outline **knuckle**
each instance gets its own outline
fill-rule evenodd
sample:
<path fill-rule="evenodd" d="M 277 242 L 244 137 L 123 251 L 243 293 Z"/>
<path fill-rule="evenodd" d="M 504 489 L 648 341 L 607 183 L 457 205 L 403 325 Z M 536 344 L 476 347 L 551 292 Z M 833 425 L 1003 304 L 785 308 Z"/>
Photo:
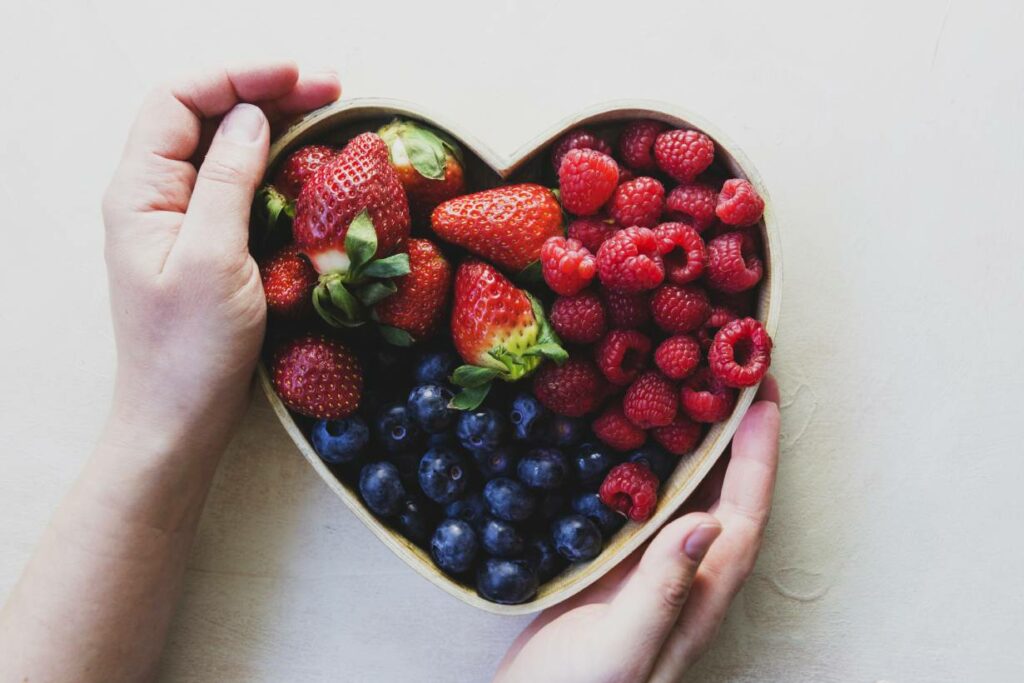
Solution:
<path fill-rule="evenodd" d="M 681 575 L 676 575 L 667 580 L 662 583 L 660 592 L 661 598 L 666 608 L 674 610 L 679 609 L 686 601 L 689 595 L 692 582 L 690 573 L 686 573 Z"/>
<path fill-rule="evenodd" d="M 235 160 L 216 157 L 207 157 L 202 164 L 198 172 L 198 182 L 228 186 L 236 186 L 245 184 L 248 175 L 242 165 Z"/>

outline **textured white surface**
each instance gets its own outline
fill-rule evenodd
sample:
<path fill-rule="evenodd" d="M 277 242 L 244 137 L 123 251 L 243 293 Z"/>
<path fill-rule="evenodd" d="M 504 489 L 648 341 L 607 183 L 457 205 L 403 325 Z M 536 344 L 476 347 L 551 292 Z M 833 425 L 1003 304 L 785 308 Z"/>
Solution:
<path fill-rule="evenodd" d="M 391 96 L 421 102 L 506 152 L 582 105 L 615 97 L 642 97 L 678 102 L 714 121 L 745 149 L 765 177 L 782 220 L 786 282 L 776 364 L 784 395 L 784 450 L 776 507 L 756 574 L 736 603 L 717 643 L 690 681 L 1007 681 L 1024 679 L 1019 643 L 1024 624 L 1020 423 L 1022 394 L 1024 155 L 1024 6 L 1017 2 L 701 3 L 623 3 L 618 7 L 560 3 L 426 3 L 400 11 L 382 3 L 297 3 L 267 5 L 262 15 L 251 2 L 14 3 L 0 23 L 0 196 L 4 204 L 0 297 L 0 595 L 10 587 L 53 507 L 89 450 L 110 392 L 113 359 L 97 203 L 146 86 L 192 67 L 271 53 L 341 70 L 347 94 Z M 223 464 L 189 571 L 187 591 L 162 671 L 161 682 L 483 681 L 523 621 L 477 613 L 432 588 L 376 542 L 313 475 L 258 398 Z"/>

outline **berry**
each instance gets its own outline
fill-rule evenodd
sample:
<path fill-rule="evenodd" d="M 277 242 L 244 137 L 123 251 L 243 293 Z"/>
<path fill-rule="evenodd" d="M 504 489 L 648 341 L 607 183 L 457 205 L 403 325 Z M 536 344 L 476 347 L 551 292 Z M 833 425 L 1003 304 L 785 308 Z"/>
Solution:
<path fill-rule="evenodd" d="M 757 254 L 755 241 L 748 232 L 729 232 L 714 238 L 707 245 L 707 253 L 708 257 L 706 279 L 711 287 L 726 293 L 735 293 L 750 289 L 760 281 L 763 271 L 763 264 Z"/>
<path fill-rule="evenodd" d="M 560 366 L 552 363 L 545 364 L 537 373 L 533 383 L 533 391 L 540 403 L 553 412 L 561 415 L 579 417 L 596 409 L 604 395 L 605 383 L 603 378 L 595 365 L 589 359 L 571 358 Z"/>
<path fill-rule="evenodd" d="M 576 129 L 565 134 L 556 142 L 552 154 L 552 163 L 554 171 L 558 173 L 565 155 L 573 149 L 592 149 L 606 155 L 612 156 L 612 150 L 608 143 L 597 137 L 589 131 L 584 129 Z"/>
<path fill-rule="evenodd" d="M 607 471 L 618 461 L 618 457 L 612 454 L 608 448 L 600 444 L 586 443 L 576 449 L 572 462 L 573 469 L 579 482 L 585 486 L 597 483 L 602 480 Z"/>
<path fill-rule="evenodd" d="M 649 298 L 647 294 L 642 292 L 630 294 L 611 291 L 604 291 L 603 298 L 609 326 L 613 328 L 620 328 L 633 329 L 645 326 L 650 320 Z"/>
<path fill-rule="evenodd" d="M 411 212 L 417 223 L 429 217 L 431 210 L 441 202 L 465 193 L 465 174 L 461 162 L 462 152 L 449 137 L 414 121 L 398 119 L 381 128 L 378 133 L 388 146 L 390 160 L 407 194 Z"/>
<path fill-rule="evenodd" d="M 394 454 L 412 450 L 419 440 L 421 433 L 418 425 L 405 404 L 394 404 L 384 408 L 378 417 L 376 424 L 376 433 L 379 441 L 389 453 Z"/>
<path fill-rule="evenodd" d="M 526 550 L 526 559 L 537 575 L 540 582 L 546 582 L 558 574 L 562 569 L 565 563 L 564 559 L 558 554 L 551 540 L 546 535 L 532 538 Z"/>
<path fill-rule="evenodd" d="M 547 526 L 556 518 L 564 514 L 568 501 L 563 491 L 548 491 L 540 494 L 535 512 L 530 521 L 535 527 L 540 528 Z"/>
<path fill-rule="evenodd" d="M 649 171 L 654 170 L 656 166 L 653 153 L 656 137 L 667 128 L 666 124 L 652 120 L 636 120 L 625 126 L 619 139 L 618 145 L 620 156 L 627 166 L 638 171 Z"/>
<path fill-rule="evenodd" d="M 313 312 L 312 295 L 318 281 L 318 275 L 309 262 L 294 245 L 288 245 L 273 254 L 260 264 L 260 272 L 268 310 L 271 314 L 294 320 L 311 316 Z"/>
<path fill-rule="evenodd" d="M 564 415 L 553 415 L 546 425 L 546 441 L 555 446 L 560 447 L 571 446 L 579 443 L 582 439 L 586 428 L 582 420 Z"/>
<path fill-rule="evenodd" d="M 658 222 L 664 208 L 665 192 L 663 185 L 658 181 L 649 177 L 640 177 L 620 184 L 615 190 L 609 203 L 609 213 L 619 226 L 629 227 L 633 226 L 652 227 Z"/>
<path fill-rule="evenodd" d="M 697 131 L 676 129 L 661 133 L 656 139 L 654 147 L 655 160 L 659 168 L 677 181 L 690 183 L 712 163 L 715 151 L 714 144 L 709 137 Z"/>
<path fill-rule="evenodd" d="M 437 433 L 447 430 L 453 420 L 454 411 L 448 407 L 453 393 L 443 386 L 435 384 L 425 384 L 414 387 L 408 397 L 406 406 L 409 413 L 424 432 L 431 433 Z"/>
<path fill-rule="evenodd" d="M 710 315 L 710 303 L 704 290 L 694 285 L 686 285 L 666 284 L 656 290 L 651 299 L 651 309 L 654 322 L 662 329 L 671 334 L 691 332 L 701 327 Z"/>
<path fill-rule="evenodd" d="M 474 492 L 445 506 L 444 511 L 446 517 L 462 520 L 467 522 L 475 528 L 482 523 L 488 513 L 488 508 L 481 492 Z"/>
<path fill-rule="evenodd" d="M 436 245 L 426 239 L 411 239 L 408 243 L 409 273 L 393 280 L 396 290 L 374 306 L 373 316 L 380 324 L 403 331 L 414 341 L 425 339 L 437 331 L 445 310 L 452 281 L 452 268 Z"/>
<path fill-rule="evenodd" d="M 730 179 L 725 182 L 718 196 L 715 212 L 719 219 L 727 225 L 742 227 L 753 225 L 762 217 L 765 203 L 749 181 L 742 179 Z"/>
<path fill-rule="evenodd" d="M 512 522 L 522 522 L 529 518 L 535 509 L 536 501 L 534 494 L 520 482 L 509 478 L 500 477 L 491 480 L 484 486 L 483 495 L 491 514 L 501 519 Z"/>
<path fill-rule="evenodd" d="M 556 299 L 550 308 L 549 319 L 552 326 L 561 339 L 566 342 L 580 344 L 594 343 L 604 335 L 607 325 L 604 307 L 599 296 L 591 291 L 585 291 L 573 296 L 563 296 Z"/>
<path fill-rule="evenodd" d="M 341 464 L 353 462 L 360 457 L 369 440 L 369 429 L 363 420 L 356 415 L 338 420 L 319 420 L 314 424 L 311 435 L 311 440 L 315 450 L 325 462 L 332 464 Z"/>
<path fill-rule="evenodd" d="M 632 382 L 643 369 L 647 367 L 652 344 L 648 337 L 636 330 L 614 330 L 608 333 L 595 350 L 595 356 L 598 367 L 606 379 L 614 385 L 624 386 Z"/>
<path fill-rule="evenodd" d="M 636 522 L 644 522 L 653 515 L 657 502 L 658 479 L 647 465 L 633 462 L 628 462 L 619 465 L 611 470 L 600 487 L 599 494 L 601 501 L 610 508 Z"/>
<path fill-rule="evenodd" d="M 707 257 L 703 240 L 694 228 L 683 223 L 674 222 L 660 224 L 655 230 L 657 237 L 662 240 L 662 255 L 667 280 L 677 284 L 685 284 L 698 279 L 704 273 Z"/>
<path fill-rule="evenodd" d="M 667 451 L 676 456 L 682 456 L 692 451 L 699 444 L 703 431 L 702 426 L 680 412 L 670 425 L 653 429 L 651 433 L 654 439 Z"/>
<path fill-rule="evenodd" d="M 271 365 L 271 373 L 274 389 L 288 408 L 309 417 L 334 420 L 346 417 L 355 411 L 361 399 L 363 384 L 362 370 L 356 357 L 346 346 L 335 340 L 319 335 L 308 335 L 286 342 L 275 352 Z"/>
<path fill-rule="evenodd" d="M 684 382 L 680 395 L 680 404 L 686 415 L 696 422 L 709 423 L 721 422 L 728 418 L 732 411 L 737 399 L 737 391 L 727 386 L 706 368 L 700 368 Z"/>
<path fill-rule="evenodd" d="M 519 462 L 517 472 L 519 480 L 531 488 L 551 490 L 561 487 L 568 477 L 569 471 L 568 461 L 562 452 L 552 448 L 540 448 L 529 451 Z"/>
<path fill-rule="evenodd" d="M 388 517 L 398 514 L 406 494 L 397 467 L 392 463 L 385 461 L 366 464 L 360 472 L 358 487 L 362 499 L 368 508 L 375 514 L 381 517 Z"/>
<path fill-rule="evenodd" d="M 558 169 L 558 174 L 561 203 L 565 210 L 577 215 L 590 215 L 596 213 L 609 199 L 616 190 L 619 177 L 618 165 L 610 156 L 590 149 L 572 149 L 565 154 Z"/>
<path fill-rule="evenodd" d="M 664 280 L 664 267 L 660 253 L 660 242 L 651 229 L 640 227 L 630 227 L 618 232 L 602 244 L 597 254 L 598 273 L 602 283 L 607 288 L 619 292 L 634 293 L 655 288 Z"/>
<path fill-rule="evenodd" d="M 467 473 L 465 463 L 455 450 L 448 448 L 432 448 L 426 452 L 420 461 L 418 471 L 418 478 L 420 486 L 426 496 L 436 503 L 443 504 L 451 503 L 461 496 L 467 485 Z"/>
<path fill-rule="evenodd" d="M 630 385 L 623 398 L 623 410 L 627 418 L 642 429 L 664 426 L 671 423 L 675 416 L 678 408 L 677 391 L 670 381 L 656 371 L 650 371 L 641 375 Z"/>
<path fill-rule="evenodd" d="M 597 216 L 576 218 L 569 224 L 567 232 L 569 238 L 577 240 L 592 253 L 596 253 L 602 244 L 619 229 L 610 219 L 603 219 Z"/>
<path fill-rule="evenodd" d="M 697 332 L 697 337 L 702 349 L 705 353 L 709 350 L 715 335 L 719 329 L 727 323 L 737 319 L 739 317 L 732 309 L 722 306 L 716 305 L 712 305 L 711 314 L 706 322 Z"/>
<path fill-rule="evenodd" d="M 670 379 L 679 380 L 688 376 L 694 371 L 701 361 L 701 346 L 694 336 L 686 334 L 680 334 L 667 339 L 660 344 L 656 350 L 654 356 L 655 363 L 664 375 Z"/>
<path fill-rule="evenodd" d="M 435 520 L 427 502 L 419 498 L 407 497 L 401 504 L 394 523 L 400 532 L 419 546 L 423 547 L 427 546 L 434 530 Z"/>
<path fill-rule="evenodd" d="M 595 523 L 586 517 L 578 514 L 573 514 L 561 518 L 555 521 L 552 526 L 552 536 L 555 547 L 558 553 L 571 562 L 591 561 L 600 554 L 603 543 L 601 532 Z"/>
<path fill-rule="evenodd" d="M 487 452 L 495 450 L 501 443 L 504 430 L 504 421 L 499 412 L 491 408 L 485 408 L 474 411 L 461 412 L 456 428 L 456 435 L 462 447 L 471 452 Z"/>
<path fill-rule="evenodd" d="M 294 201 L 298 196 L 306 183 L 318 169 L 336 156 L 339 150 L 323 145 L 308 145 L 300 148 L 291 154 L 274 175 L 273 184 L 281 194 L 290 201 Z"/>
<path fill-rule="evenodd" d="M 414 381 L 418 384 L 433 384 L 444 385 L 449 382 L 451 374 L 458 362 L 458 358 L 452 353 L 445 351 L 427 353 L 421 357 L 414 370 Z"/>
<path fill-rule="evenodd" d="M 596 274 L 597 269 L 595 257 L 577 240 L 555 236 L 548 239 L 541 248 L 540 256 L 543 278 L 552 291 L 563 296 L 571 296 L 577 294 L 589 284 Z"/>
<path fill-rule="evenodd" d="M 480 527 L 480 541 L 485 551 L 494 556 L 505 558 L 512 558 L 520 556 L 525 552 L 526 540 L 514 525 L 509 522 L 493 517 L 486 517 Z"/>
<path fill-rule="evenodd" d="M 610 537 L 623 526 L 626 519 L 604 504 L 597 493 L 589 492 L 579 494 L 572 499 L 571 505 L 573 512 L 589 519 L 598 527 L 604 537 Z"/>
<path fill-rule="evenodd" d="M 476 582 L 477 592 L 486 599 L 501 604 L 518 604 L 530 600 L 536 593 L 538 586 L 538 577 L 530 563 L 520 559 L 487 558 L 478 569 Z"/>
<path fill-rule="evenodd" d="M 507 446 L 501 446 L 492 451 L 484 451 L 473 453 L 473 457 L 484 480 L 489 480 L 498 477 L 507 477 L 514 476 L 518 462 L 518 457 L 513 449 Z"/>
<path fill-rule="evenodd" d="M 672 473 L 678 463 L 678 458 L 670 456 L 665 450 L 656 446 L 648 445 L 629 454 L 626 462 L 643 464 L 651 470 L 660 482 L 665 481 Z"/>
<path fill-rule="evenodd" d="M 626 417 L 620 404 L 616 404 L 607 408 L 592 424 L 592 430 L 597 438 L 615 450 L 623 452 L 638 448 L 643 445 L 646 440 L 646 433 L 634 424 Z"/>
<path fill-rule="evenodd" d="M 537 440 L 541 434 L 546 413 L 545 409 L 533 395 L 525 393 L 520 393 L 512 401 L 509 418 L 513 431 L 513 436 L 516 440 L 529 442 Z"/>
<path fill-rule="evenodd" d="M 430 553 L 436 565 L 448 573 L 460 574 L 469 570 L 475 562 L 479 549 L 479 542 L 475 531 L 467 522 L 455 519 L 445 519 L 438 525 L 431 539 L 430 546 Z"/>
<path fill-rule="evenodd" d="M 704 232 L 715 220 L 715 213 L 718 200 L 718 193 L 709 184 L 698 182 L 680 184 L 671 190 L 666 198 L 665 207 L 667 215 L 674 221 L 679 221 L 690 224 L 698 233 Z"/>
<path fill-rule="evenodd" d="M 729 387 L 747 387 L 757 385 L 768 371 L 771 361 L 772 340 L 762 324 L 753 318 L 743 318 L 725 324 L 716 334 L 708 354 L 708 361 L 711 373 Z"/>

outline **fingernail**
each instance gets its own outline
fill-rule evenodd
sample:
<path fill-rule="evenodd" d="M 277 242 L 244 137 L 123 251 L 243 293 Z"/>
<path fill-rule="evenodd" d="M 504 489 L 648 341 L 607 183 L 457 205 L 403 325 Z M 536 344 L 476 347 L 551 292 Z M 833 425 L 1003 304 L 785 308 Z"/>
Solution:
<path fill-rule="evenodd" d="M 719 535 L 721 531 L 721 527 L 716 524 L 701 524 L 688 535 L 684 542 L 683 549 L 685 554 L 692 560 L 696 562 L 701 561 L 708 551 L 713 542 Z"/>
<path fill-rule="evenodd" d="M 221 124 L 221 131 L 228 138 L 237 142 L 250 143 L 256 141 L 259 137 L 266 120 L 264 115 L 260 109 L 254 105 L 242 103 L 235 106 L 224 118 Z"/>

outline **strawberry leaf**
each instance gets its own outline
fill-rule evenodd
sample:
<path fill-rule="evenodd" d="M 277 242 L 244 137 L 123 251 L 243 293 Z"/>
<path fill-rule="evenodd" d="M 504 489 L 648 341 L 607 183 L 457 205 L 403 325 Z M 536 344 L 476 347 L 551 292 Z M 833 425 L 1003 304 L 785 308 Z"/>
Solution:
<path fill-rule="evenodd" d="M 452 375 L 452 383 L 458 386 L 469 388 L 478 388 L 488 384 L 501 373 L 495 369 L 472 365 L 462 365 L 455 369 Z"/>
<path fill-rule="evenodd" d="M 531 304 L 532 309 L 539 328 L 538 333 L 538 343 L 523 355 L 540 355 L 551 360 L 560 365 L 568 359 L 568 354 L 562 346 L 561 341 L 548 321 L 541 303 L 530 293 L 526 292 Z"/>
<path fill-rule="evenodd" d="M 466 388 L 459 392 L 448 404 L 450 408 L 457 410 L 473 410 L 480 406 L 486 397 L 492 384 L 488 383 L 478 387 Z"/>
<path fill-rule="evenodd" d="M 543 282 L 542 267 L 540 261 L 537 260 L 532 262 L 513 277 L 514 282 L 521 287 L 530 287 L 538 285 Z"/>
<path fill-rule="evenodd" d="M 399 136 L 411 164 L 421 176 L 434 180 L 440 180 L 444 178 L 447 159 L 445 147 L 441 139 L 428 130 L 413 126 L 404 127 Z"/>
<path fill-rule="evenodd" d="M 258 235 L 254 235 L 253 245 L 260 251 L 267 251 L 287 241 L 291 235 L 292 221 L 294 217 L 295 203 L 290 201 L 271 184 L 267 184 L 260 188 L 254 203 L 254 212 L 258 219 Z"/>
<path fill-rule="evenodd" d="M 407 275 L 410 271 L 410 266 L 408 254 L 400 253 L 381 259 L 372 261 L 363 268 L 360 275 L 365 277 L 380 278 L 389 278 Z"/>
<path fill-rule="evenodd" d="M 367 307 L 372 307 L 393 294 L 397 291 L 397 286 L 392 282 L 384 280 L 372 282 L 356 289 L 355 293 L 360 302 Z"/>
<path fill-rule="evenodd" d="M 348 227 L 345 239 L 345 250 L 350 260 L 350 273 L 358 276 L 360 270 L 375 256 L 378 246 L 377 236 L 374 225 L 368 211 L 364 209 L 357 214 Z"/>
<path fill-rule="evenodd" d="M 389 343 L 396 346 L 407 347 L 412 345 L 415 341 L 413 337 L 406 331 L 396 327 L 384 325 L 379 325 L 378 328 L 383 338 Z"/>
<path fill-rule="evenodd" d="M 314 290 L 313 297 L 314 307 L 320 316 L 329 324 L 336 327 L 354 327 L 362 325 L 366 320 L 364 308 L 357 298 L 349 291 L 337 274 L 322 276 L 320 282 Z"/>

